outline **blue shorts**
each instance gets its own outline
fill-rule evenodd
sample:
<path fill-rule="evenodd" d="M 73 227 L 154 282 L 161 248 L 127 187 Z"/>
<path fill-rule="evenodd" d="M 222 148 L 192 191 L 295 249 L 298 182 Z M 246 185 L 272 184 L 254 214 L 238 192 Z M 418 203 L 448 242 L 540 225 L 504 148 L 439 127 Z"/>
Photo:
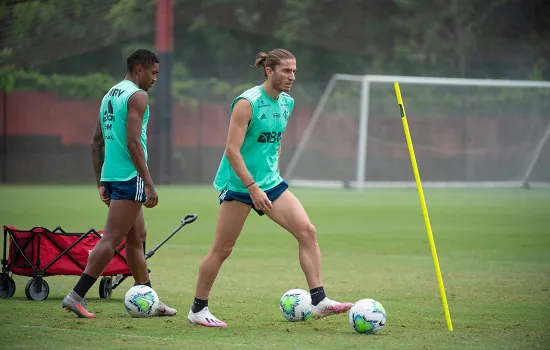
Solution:
<path fill-rule="evenodd" d="M 264 215 L 264 212 L 255 208 L 252 199 L 248 193 L 237 192 L 229 190 L 223 190 L 219 196 L 219 200 L 220 204 L 224 201 L 231 201 L 235 200 L 252 206 L 252 207 L 260 216 Z M 265 192 L 271 202 L 273 202 L 289 187 L 287 182 L 283 181 L 276 186 L 266 191 Z"/>
<path fill-rule="evenodd" d="M 144 189 L 144 183 L 142 179 L 138 176 L 126 181 L 122 181 L 102 182 L 106 190 L 106 194 L 110 200 L 119 200 L 123 199 L 130 200 L 143 203 L 146 201 L 146 197 Z"/>

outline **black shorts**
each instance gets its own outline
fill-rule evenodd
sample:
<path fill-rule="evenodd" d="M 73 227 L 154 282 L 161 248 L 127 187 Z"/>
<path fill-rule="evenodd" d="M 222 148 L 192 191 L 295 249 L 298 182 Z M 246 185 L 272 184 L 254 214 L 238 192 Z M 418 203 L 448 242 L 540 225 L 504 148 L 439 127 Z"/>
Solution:
<path fill-rule="evenodd" d="M 258 210 L 254 207 L 252 199 L 248 193 L 237 192 L 229 190 L 225 190 L 220 193 L 219 198 L 220 205 L 224 201 L 231 201 L 235 200 L 252 206 L 253 209 L 261 216 L 265 214 L 262 210 Z M 271 202 L 275 201 L 289 186 L 288 186 L 287 182 L 283 181 L 274 187 L 265 191 L 266 194 Z"/>
<path fill-rule="evenodd" d="M 146 201 L 146 197 L 144 189 L 144 183 L 142 179 L 138 176 L 126 181 L 110 181 L 102 182 L 106 190 L 106 194 L 110 200 L 118 200 L 122 199 L 131 200 L 144 203 Z"/>

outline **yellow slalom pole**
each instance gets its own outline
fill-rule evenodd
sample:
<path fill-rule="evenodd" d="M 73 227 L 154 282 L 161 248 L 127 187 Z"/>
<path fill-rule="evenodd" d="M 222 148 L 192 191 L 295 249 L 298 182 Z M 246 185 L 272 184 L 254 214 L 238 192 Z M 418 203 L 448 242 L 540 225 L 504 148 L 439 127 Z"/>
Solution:
<path fill-rule="evenodd" d="M 439 288 L 445 316 L 447 327 L 449 331 L 453 331 L 453 329 L 444 286 L 439 264 L 436 249 L 425 200 L 413 146 L 406 116 L 405 109 L 398 82 L 394 82 L 394 86 L 398 104 L 400 109 L 401 117 L 410 156 L 413 170 L 419 195 L 426 228 L 437 277 Z"/>

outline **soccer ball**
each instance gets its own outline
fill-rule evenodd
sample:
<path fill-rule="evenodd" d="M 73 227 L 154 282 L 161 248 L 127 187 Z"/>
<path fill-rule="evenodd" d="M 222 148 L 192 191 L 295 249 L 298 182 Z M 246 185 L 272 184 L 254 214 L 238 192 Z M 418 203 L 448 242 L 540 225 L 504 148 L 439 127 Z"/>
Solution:
<path fill-rule="evenodd" d="M 280 299 L 279 307 L 282 314 L 285 319 L 292 322 L 299 321 L 305 321 L 310 319 L 312 315 L 312 309 L 311 298 L 310 294 L 306 291 L 302 289 L 292 289 L 283 294 L 283 295 Z"/>
<path fill-rule="evenodd" d="M 149 317 L 155 315 L 159 304 L 159 298 L 156 292 L 152 288 L 145 285 L 136 285 L 128 290 L 125 296 L 124 302 L 126 310 L 132 317 L 140 318 L 143 317 Z"/>
<path fill-rule="evenodd" d="M 376 333 L 383 328 L 386 323 L 386 312 L 382 304 L 375 300 L 366 298 L 368 299 L 363 299 L 356 302 L 349 311 L 348 316 L 348 320 L 353 329 L 358 333 L 371 334 Z"/>

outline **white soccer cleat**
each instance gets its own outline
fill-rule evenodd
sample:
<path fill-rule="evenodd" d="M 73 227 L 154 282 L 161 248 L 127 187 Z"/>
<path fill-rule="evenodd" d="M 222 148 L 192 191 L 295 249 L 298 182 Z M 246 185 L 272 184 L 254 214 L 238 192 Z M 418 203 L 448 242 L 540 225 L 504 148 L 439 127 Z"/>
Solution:
<path fill-rule="evenodd" d="M 176 315 L 177 311 L 177 310 L 168 306 L 162 302 L 159 301 L 159 303 L 158 307 L 154 316 L 172 316 Z"/>
<path fill-rule="evenodd" d="M 346 312 L 354 305 L 351 303 L 342 303 L 332 300 L 326 297 L 321 301 L 316 306 L 312 305 L 312 318 L 322 318 L 328 316 L 339 314 Z"/>
<path fill-rule="evenodd" d="M 211 314 L 208 307 L 204 307 L 200 312 L 195 313 L 190 310 L 188 314 L 188 319 L 190 323 L 207 327 L 211 327 L 226 328 L 227 326 L 226 322 L 221 321 Z"/>

